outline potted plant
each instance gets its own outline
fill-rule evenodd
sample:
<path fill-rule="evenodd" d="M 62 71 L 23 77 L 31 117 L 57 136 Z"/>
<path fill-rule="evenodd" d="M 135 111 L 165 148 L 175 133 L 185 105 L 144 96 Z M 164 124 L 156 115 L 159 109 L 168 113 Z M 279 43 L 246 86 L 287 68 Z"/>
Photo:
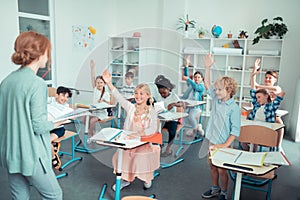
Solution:
<path fill-rule="evenodd" d="M 202 27 L 200 27 L 197 29 L 198 37 L 200 38 L 204 38 L 207 33 L 208 35 L 208 30 Z"/>
<path fill-rule="evenodd" d="M 255 34 L 257 34 L 253 41 L 253 45 L 259 42 L 260 38 L 268 39 L 273 38 L 273 37 L 282 39 L 285 34 L 286 34 L 288 30 L 287 25 L 283 23 L 283 18 L 281 17 L 275 17 L 274 19 L 273 17 L 273 22 L 271 23 L 266 19 L 262 20 L 261 24 L 262 24 L 261 26 L 256 29 Z"/>
<path fill-rule="evenodd" d="M 248 38 L 248 36 L 247 31 L 241 30 L 239 34 L 239 37 L 237 38 Z"/>
<path fill-rule="evenodd" d="M 187 34 L 188 34 L 189 27 L 190 28 L 195 28 L 196 21 L 194 20 L 189 20 L 188 14 L 187 13 L 186 17 L 179 18 L 177 29 L 178 30 L 184 30 L 186 35 Z M 187 38 L 187 35 L 186 36 Z"/>

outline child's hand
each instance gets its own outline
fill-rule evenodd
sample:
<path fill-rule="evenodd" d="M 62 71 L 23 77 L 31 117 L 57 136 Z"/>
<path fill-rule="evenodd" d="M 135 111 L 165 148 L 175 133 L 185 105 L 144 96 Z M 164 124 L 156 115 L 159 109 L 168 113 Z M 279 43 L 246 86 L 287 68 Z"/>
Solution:
<path fill-rule="evenodd" d="M 93 59 L 91 60 L 90 61 L 90 65 L 91 69 L 94 69 L 95 65 L 95 63 Z"/>
<path fill-rule="evenodd" d="M 256 72 L 260 71 L 260 61 L 261 61 L 258 57 L 255 61 L 254 66 L 253 73 L 258 73 Z"/>
<path fill-rule="evenodd" d="M 102 76 L 104 80 L 106 83 L 110 83 L 112 78 L 112 76 L 107 69 L 103 72 Z"/>
<path fill-rule="evenodd" d="M 191 56 L 189 55 L 187 55 L 186 60 L 185 66 L 188 67 L 190 64 L 190 60 Z"/>
<path fill-rule="evenodd" d="M 207 68 L 209 68 L 216 62 L 212 60 L 212 56 L 213 55 L 209 54 L 207 55 L 206 55 L 204 59 L 206 69 Z"/>

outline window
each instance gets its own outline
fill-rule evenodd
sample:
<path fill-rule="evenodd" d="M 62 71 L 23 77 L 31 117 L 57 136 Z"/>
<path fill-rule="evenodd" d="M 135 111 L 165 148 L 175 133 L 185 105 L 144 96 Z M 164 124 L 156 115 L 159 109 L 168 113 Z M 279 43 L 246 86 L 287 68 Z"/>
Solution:
<path fill-rule="evenodd" d="M 19 25 L 20 33 L 26 31 L 31 31 L 29 30 L 35 31 L 44 35 L 51 41 L 52 45 L 54 45 L 53 33 L 52 22 L 51 24 L 53 18 L 50 13 L 54 13 L 50 11 L 53 6 L 53 0 L 18 0 Z M 54 55 L 55 55 L 53 47 L 51 56 L 52 64 L 49 71 L 47 68 L 39 69 L 37 75 L 43 78 L 48 84 L 53 85 L 54 83 L 54 67 L 55 60 Z"/>

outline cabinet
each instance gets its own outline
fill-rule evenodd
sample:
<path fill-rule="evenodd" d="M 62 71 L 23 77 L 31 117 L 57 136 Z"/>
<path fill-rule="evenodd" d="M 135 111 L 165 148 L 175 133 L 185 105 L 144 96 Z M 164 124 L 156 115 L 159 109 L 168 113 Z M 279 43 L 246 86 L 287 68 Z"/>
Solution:
<path fill-rule="evenodd" d="M 112 75 L 112 82 L 115 87 L 119 89 L 125 84 L 125 75 L 128 71 L 132 71 L 134 74 L 134 79 L 133 84 L 137 86 L 139 82 L 139 78 L 140 50 L 140 37 L 110 37 L 109 40 L 109 70 Z"/>
<path fill-rule="evenodd" d="M 257 58 L 261 58 L 261 69 L 262 73 L 257 76 L 257 83 L 263 83 L 264 76 L 265 72 L 271 70 L 280 72 L 282 50 L 283 46 L 283 40 L 279 39 L 262 39 L 258 44 L 252 45 L 252 39 L 219 38 L 207 38 L 191 39 L 185 38 L 181 40 L 180 51 L 179 68 L 180 74 L 178 85 L 178 94 L 181 96 L 187 88 L 186 82 L 181 79 L 181 74 L 182 76 L 186 56 L 191 55 L 191 66 L 189 66 L 189 75 L 191 78 L 195 71 L 199 71 L 204 74 L 205 69 L 204 56 L 211 53 L 215 63 L 211 70 L 211 79 L 212 83 L 216 81 L 218 77 L 225 75 L 232 77 L 237 81 L 239 87 L 237 92 L 235 98 L 240 107 L 250 102 L 250 77 L 254 63 Z M 210 109 L 207 105 L 205 114 L 209 114 Z M 206 100 L 209 106 L 209 96 L 204 95 Z M 241 48 L 236 48 L 238 46 Z"/>

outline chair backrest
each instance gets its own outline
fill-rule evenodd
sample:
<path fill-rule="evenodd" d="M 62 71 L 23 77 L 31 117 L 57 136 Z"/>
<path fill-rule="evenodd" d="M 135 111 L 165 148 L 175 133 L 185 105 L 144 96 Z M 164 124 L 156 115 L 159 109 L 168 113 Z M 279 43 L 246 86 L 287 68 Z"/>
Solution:
<path fill-rule="evenodd" d="M 56 88 L 50 87 L 48 87 L 48 96 L 51 97 L 55 97 L 56 93 Z"/>
<path fill-rule="evenodd" d="M 256 125 L 249 125 L 245 126 L 242 126 L 240 131 L 240 135 L 238 139 L 240 143 L 241 142 L 246 143 L 257 144 L 261 146 L 273 147 L 277 147 L 278 142 L 276 141 L 278 140 L 277 131 L 273 130 L 273 129 L 262 126 Z"/>

